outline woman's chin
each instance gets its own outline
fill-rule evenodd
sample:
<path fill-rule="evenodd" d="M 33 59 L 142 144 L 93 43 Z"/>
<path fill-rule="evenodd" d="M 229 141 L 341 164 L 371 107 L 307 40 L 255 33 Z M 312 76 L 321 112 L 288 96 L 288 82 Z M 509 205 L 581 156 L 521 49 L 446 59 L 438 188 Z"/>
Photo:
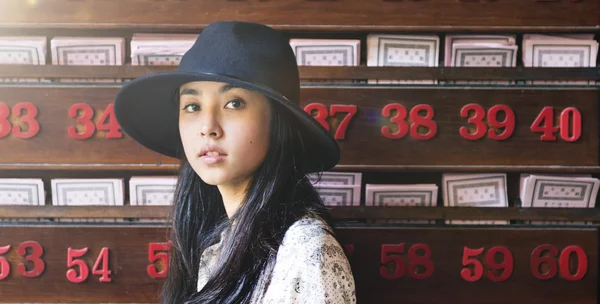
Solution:
<path fill-rule="evenodd" d="M 201 174 L 200 177 L 205 183 L 211 185 L 216 186 L 220 185 L 225 184 L 227 183 L 228 179 L 210 174 Z"/>
<path fill-rule="evenodd" d="M 200 172 L 199 177 L 207 184 L 215 186 L 232 184 L 235 179 L 235 176 L 232 176 L 231 172 L 227 172 L 227 170 L 220 169 L 214 168 L 202 168 L 204 169 L 197 171 Z"/>

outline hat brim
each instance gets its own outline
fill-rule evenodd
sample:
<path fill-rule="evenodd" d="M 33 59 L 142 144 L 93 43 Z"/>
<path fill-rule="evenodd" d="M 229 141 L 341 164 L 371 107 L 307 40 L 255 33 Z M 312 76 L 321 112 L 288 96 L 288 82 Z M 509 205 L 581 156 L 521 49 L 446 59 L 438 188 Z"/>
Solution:
<path fill-rule="evenodd" d="M 281 105 L 290 112 L 297 121 L 301 138 L 304 148 L 304 157 L 302 166 L 307 173 L 323 171 L 331 169 L 338 163 L 340 156 L 340 150 L 338 144 L 326 129 L 300 107 L 289 100 L 281 94 L 267 87 L 225 75 L 208 73 L 165 72 L 147 75 L 130 81 L 124 84 L 116 95 L 114 109 L 118 122 L 125 133 L 146 148 L 167 156 L 175 158 L 182 158 L 184 151 L 178 151 L 181 144 L 178 122 L 178 102 L 174 100 L 175 94 L 182 84 L 194 81 L 211 81 L 228 83 L 260 93 Z"/>

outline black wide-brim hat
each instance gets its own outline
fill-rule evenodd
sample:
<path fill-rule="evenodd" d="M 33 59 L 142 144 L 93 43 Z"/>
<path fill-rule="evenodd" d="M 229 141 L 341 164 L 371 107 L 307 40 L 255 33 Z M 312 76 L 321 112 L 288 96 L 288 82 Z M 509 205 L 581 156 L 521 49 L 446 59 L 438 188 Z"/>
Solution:
<path fill-rule="evenodd" d="M 255 23 L 234 21 L 224 21 L 210 24 L 201 32 L 193 46 L 184 54 L 176 71 L 150 74 L 125 83 L 117 93 L 114 106 L 116 118 L 124 132 L 145 147 L 161 154 L 176 158 L 182 158 L 184 154 L 179 148 L 181 144 L 178 120 L 179 100 L 174 100 L 181 85 L 194 81 L 211 81 L 228 83 L 260 93 L 277 103 L 295 119 L 294 125 L 300 129 L 293 134 L 298 134 L 305 148 L 301 166 L 306 173 L 316 172 L 330 169 L 336 165 L 340 157 L 339 146 L 331 134 L 299 105 L 300 91 L 299 74 L 295 56 L 287 38 L 281 33 L 265 25 Z"/>

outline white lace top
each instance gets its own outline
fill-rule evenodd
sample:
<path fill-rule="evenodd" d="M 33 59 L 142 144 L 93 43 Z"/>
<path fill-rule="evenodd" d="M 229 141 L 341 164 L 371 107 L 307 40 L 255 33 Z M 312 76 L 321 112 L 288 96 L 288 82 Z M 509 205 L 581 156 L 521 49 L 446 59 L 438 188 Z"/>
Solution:
<path fill-rule="evenodd" d="M 266 288 L 267 278 L 262 277 L 253 292 L 252 303 L 275 303 L 279 304 L 312 303 L 320 303 L 343 304 L 356 303 L 354 279 L 348 260 L 341 246 L 327 231 L 330 231 L 330 226 L 320 218 L 307 215 L 290 226 L 285 235 L 276 257 L 270 265 L 273 269 L 271 280 Z M 201 290 L 207 282 L 209 273 L 215 264 L 219 253 L 221 242 L 227 235 L 225 230 L 221 235 L 221 241 L 205 250 L 201 257 L 197 289 Z"/>

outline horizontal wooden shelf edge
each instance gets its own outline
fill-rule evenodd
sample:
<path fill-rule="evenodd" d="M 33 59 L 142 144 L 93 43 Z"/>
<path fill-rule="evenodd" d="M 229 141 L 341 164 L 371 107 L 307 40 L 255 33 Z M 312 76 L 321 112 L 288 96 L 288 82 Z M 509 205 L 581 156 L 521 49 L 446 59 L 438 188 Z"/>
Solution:
<path fill-rule="evenodd" d="M 178 170 L 179 166 L 178 164 L 125 164 L 127 163 L 121 164 L 46 164 L 42 163 L 30 164 L 17 164 L 13 163 L 9 164 L 0 164 L 0 170 L 107 170 L 111 171 L 116 170 L 121 170 L 164 171 L 169 171 Z"/>
<path fill-rule="evenodd" d="M 511 172 L 570 173 L 600 173 L 600 166 L 550 166 L 508 165 L 459 165 L 338 165 L 329 171 L 337 171 L 388 172 L 411 171 L 417 171 L 430 172 L 434 171 L 451 172 Z M 0 170 L 56 170 L 60 171 L 67 170 L 88 170 L 113 171 L 120 170 L 151 171 L 170 172 L 175 173 L 179 168 L 178 164 L 103 164 L 45 164 L 41 163 L 31 164 L 22 164 L 14 163 L 4 164 L 0 163 Z"/>
<path fill-rule="evenodd" d="M 502 31 L 514 31 L 523 32 L 527 31 L 546 32 L 575 32 L 596 31 L 600 30 L 600 25 L 580 26 L 564 26 L 542 25 L 537 26 L 529 25 L 522 26 L 506 25 L 487 25 L 483 26 L 471 25 L 383 25 L 361 24 L 276 24 L 264 23 L 275 29 L 285 31 L 310 31 L 343 32 L 384 31 L 384 32 L 399 31 L 428 31 L 445 32 L 460 31 L 479 32 Z M 57 22 L 0 22 L 0 28 L 9 29 L 21 29 L 25 28 L 34 29 L 45 29 L 49 28 L 60 29 L 93 29 L 110 30 L 133 29 L 180 30 L 196 30 L 201 31 L 209 25 L 207 24 L 147 23 L 94 23 L 72 22 L 65 23 Z"/>
<path fill-rule="evenodd" d="M 592 208 L 532 208 L 510 207 L 396 207 L 346 206 L 344 207 L 329 207 L 330 212 L 335 220 L 395 219 L 430 220 L 444 219 L 455 220 L 535 220 L 600 221 L 600 209 Z M 126 206 L 0 206 L 0 218 L 17 219 L 38 218 L 166 218 L 173 206 L 131 206 Z"/>
<path fill-rule="evenodd" d="M 518 67 L 493 68 L 475 67 L 381 67 L 359 66 L 333 67 L 323 66 L 299 66 L 300 78 L 304 80 L 317 79 L 378 79 L 401 80 L 429 80 L 433 79 L 440 80 L 600 80 L 600 68 L 540 68 Z M 70 66 L 48 65 L 27 65 L 5 64 L 0 66 L 0 77 L 37 78 L 114 78 L 131 79 L 154 73 L 175 71 L 177 66 L 135 66 L 128 64 L 121 66 Z"/>
<path fill-rule="evenodd" d="M 378 172 L 407 171 L 418 171 L 429 172 L 433 171 L 454 172 L 527 172 L 533 173 L 535 172 L 544 173 L 600 173 L 600 166 L 554 166 L 550 165 L 546 166 L 520 165 L 403 165 L 399 166 L 393 165 L 337 165 L 332 171 L 374 171 Z"/>
<path fill-rule="evenodd" d="M 335 219 L 344 220 L 367 219 L 399 219 L 432 220 L 444 219 L 453 220 L 543 220 L 547 221 L 556 220 L 593 221 L 600 220 L 600 209 L 588 208 L 532 208 L 510 207 L 374 207 L 368 206 L 366 207 L 336 207 L 331 210 L 332 215 Z"/>

